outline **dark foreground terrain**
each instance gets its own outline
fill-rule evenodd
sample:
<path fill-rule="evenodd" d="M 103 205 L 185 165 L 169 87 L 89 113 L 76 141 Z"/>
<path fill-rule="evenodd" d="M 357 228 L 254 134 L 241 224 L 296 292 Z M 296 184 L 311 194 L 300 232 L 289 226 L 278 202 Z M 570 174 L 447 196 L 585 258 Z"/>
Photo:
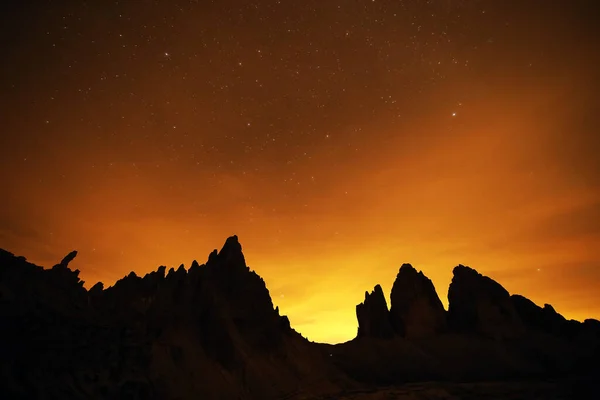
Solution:
<path fill-rule="evenodd" d="M 449 310 L 445 310 L 430 280 L 407 263 L 400 268 L 393 287 L 389 309 L 380 286 L 365 294 L 365 301 L 357 306 L 358 332 L 356 339 L 340 345 L 313 344 L 294 331 L 287 318 L 274 307 L 264 281 L 247 266 L 236 236 L 229 238 L 221 250 L 211 252 L 206 264 L 167 270 L 163 267 L 141 278 L 131 273 L 106 290 L 100 282 L 87 291 L 78 276 L 79 272 L 68 267 L 78 253 L 69 253 L 60 263 L 47 270 L 0 249 L 0 399 L 432 399 L 557 399 L 600 398 L 600 391 L 596 388 L 600 371 L 600 321 L 568 321 L 547 304 L 541 308 L 522 296 L 510 295 L 500 284 L 468 267 L 456 266 L 448 294 Z"/>
<path fill-rule="evenodd" d="M 570 385 L 576 383 L 534 381 L 536 382 L 493 382 L 471 383 L 451 383 L 429 382 L 414 383 L 393 387 L 365 390 L 321 396 L 311 396 L 307 397 L 299 396 L 295 399 L 342 400 L 477 400 L 481 399 L 492 400 L 522 400 L 536 399 L 553 400 L 597 398 L 598 392 L 589 387 Z M 597 383 L 588 382 L 589 385 Z"/>

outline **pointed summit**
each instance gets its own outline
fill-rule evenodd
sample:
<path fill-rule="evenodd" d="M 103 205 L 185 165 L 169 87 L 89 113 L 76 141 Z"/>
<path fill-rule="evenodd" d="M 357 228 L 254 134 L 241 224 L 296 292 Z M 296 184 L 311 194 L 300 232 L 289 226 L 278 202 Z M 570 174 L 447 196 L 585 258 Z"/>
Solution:
<path fill-rule="evenodd" d="M 246 264 L 244 256 L 242 252 L 242 247 L 238 239 L 237 235 L 233 235 L 226 240 L 222 248 L 218 254 L 218 256 L 221 262 L 227 265 L 240 265 L 246 267 Z"/>
<path fill-rule="evenodd" d="M 431 336 L 441 332 L 446 329 L 446 313 L 431 280 L 420 271 L 419 272 L 410 264 L 405 263 L 400 268 L 392 288 L 390 298 L 391 308 L 390 312 L 392 325 L 397 333 L 402 336 L 413 337 Z"/>
<path fill-rule="evenodd" d="M 359 325 L 358 330 L 358 337 L 390 338 L 394 336 L 393 330 L 389 320 L 389 312 L 383 291 L 380 285 L 376 285 L 371 293 L 365 291 L 365 301 L 356 306 L 356 313 Z"/>

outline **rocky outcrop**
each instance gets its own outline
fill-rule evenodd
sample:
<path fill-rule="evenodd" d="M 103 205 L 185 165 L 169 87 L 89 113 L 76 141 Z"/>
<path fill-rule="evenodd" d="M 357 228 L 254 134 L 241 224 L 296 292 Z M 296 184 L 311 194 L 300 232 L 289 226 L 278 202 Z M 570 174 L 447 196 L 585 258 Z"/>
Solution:
<path fill-rule="evenodd" d="M 530 300 L 520 295 L 512 295 L 511 300 L 519 316 L 526 326 L 531 329 L 561 335 L 565 334 L 565 328 L 567 321 L 564 317 L 556 312 L 552 306 L 545 304 L 543 308 L 538 306 Z"/>
<path fill-rule="evenodd" d="M 390 299 L 391 304 L 390 319 L 396 333 L 402 336 L 411 338 L 433 336 L 446 330 L 446 313 L 433 284 L 422 272 L 418 272 L 409 264 L 402 264 L 392 288 Z"/>
<path fill-rule="evenodd" d="M 560 314 L 549 304 L 544 304 L 543 308 L 523 296 L 519 295 L 512 295 L 511 300 L 520 318 L 528 329 L 533 331 L 542 332 L 569 340 L 577 340 L 580 334 L 586 336 L 593 335 L 600 330 L 597 328 L 600 324 L 598 321 L 588 319 L 582 323 L 572 320 L 568 320 Z"/>
<path fill-rule="evenodd" d="M 57 266 L 60 266 L 65 268 L 68 267 L 69 263 L 78 255 L 77 251 L 73 251 L 71 252 L 65 256 Z"/>
<path fill-rule="evenodd" d="M 473 269 L 459 264 L 453 271 L 453 277 L 449 288 L 448 297 L 449 304 L 448 317 L 449 327 L 454 331 L 464 333 L 476 333 L 495 338 L 514 337 L 524 334 L 524 326 L 507 291 L 499 284 L 490 278 L 482 275 Z"/>
<path fill-rule="evenodd" d="M 380 285 L 376 285 L 374 289 L 371 293 L 365 291 L 365 301 L 356 306 L 356 313 L 359 327 L 357 336 L 360 338 L 368 337 L 388 339 L 394 336 L 394 332 L 390 323 L 388 308 L 383 291 Z"/>

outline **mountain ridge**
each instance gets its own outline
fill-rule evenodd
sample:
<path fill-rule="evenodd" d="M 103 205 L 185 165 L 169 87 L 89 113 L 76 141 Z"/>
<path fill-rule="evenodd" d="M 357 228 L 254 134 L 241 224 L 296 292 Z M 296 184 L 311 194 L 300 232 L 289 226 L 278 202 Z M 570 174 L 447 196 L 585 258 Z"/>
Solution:
<path fill-rule="evenodd" d="M 0 381 L 4 398 L 58 397 L 81 398 L 226 398 L 263 399 L 301 396 L 317 396 L 375 386 L 427 380 L 468 381 L 541 378 L 589 374 L 585 366 L 600 360 L 600 322 L 591 319 L 581 322 L 566 320 L 549 305 L 540 307 L 523 296 L 508 293 L 500 284 L 464 265 L 455 266 L 448 294 L 450 306 L 445 310 L 430 279 L 409 264 L 402 264 L 393 285 L 389 310 L 380 284 L 365 294 L 365 301 L 356 307 L 358 327 L 356 339 L 335 345 L 310 342 L 294 329 L 273 303 L 264 280 L 247 266 L 237 235 L 227 238 L 220 251 L 212 251 L 204 265 L 192 260 L 189 270 L 182 264 L 176 269 L 162 266 L 140 278 L 133 271 L 106 289 L 100 281 L 87 290 L 71 265 L 78 252 L 73 251 L 48 270 L 0 249 Z"/>

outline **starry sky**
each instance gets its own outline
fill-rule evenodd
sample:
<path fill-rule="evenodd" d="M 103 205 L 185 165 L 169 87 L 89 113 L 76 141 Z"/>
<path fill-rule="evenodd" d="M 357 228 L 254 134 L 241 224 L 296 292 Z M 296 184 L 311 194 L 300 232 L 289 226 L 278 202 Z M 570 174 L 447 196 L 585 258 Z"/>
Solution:
<path fill-rule="evenodd" d="M 109 285 L 132 270 L 141 275 L 158 267 L 201 262 L 231 234 L 239 235 L 249 266 L 264 278 L 275 302 L 297 330 L 312 340 L 336 343 L 356 335 L 355 305 L 379 282 L 388 294 L 400 264 L 408 261 L 432 279 L 445 305 L 452 267 L 462 262 L 501 282 L 512 293 L 521 293 L 541 305 L 548 302 L 570 319 L 599 318 L 600 254 L 600 84 L 598 40 L 590 1 L 492 0 L 268 0 L 6 1 L 0 6 L 3 62 L 0 68 L 0 178 L 0 246 L 48 268 L 74 248 L 80 252 L 72 266 L 78 268 L 88 287 L 100 280 Z"/>

